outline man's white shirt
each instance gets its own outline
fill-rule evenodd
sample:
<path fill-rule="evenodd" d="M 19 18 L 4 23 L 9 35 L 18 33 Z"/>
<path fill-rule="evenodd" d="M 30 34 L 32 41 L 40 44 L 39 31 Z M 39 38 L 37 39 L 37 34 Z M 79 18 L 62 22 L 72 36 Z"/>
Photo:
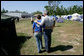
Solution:
<path fill-rule="evenodd" d="M 46 17 L 42 17 L 41 25 L 45 24 L 45 27 L 49 27 L 53 26 L 53 19 L 52 19 L 48 16 L 44 16 Z"/>

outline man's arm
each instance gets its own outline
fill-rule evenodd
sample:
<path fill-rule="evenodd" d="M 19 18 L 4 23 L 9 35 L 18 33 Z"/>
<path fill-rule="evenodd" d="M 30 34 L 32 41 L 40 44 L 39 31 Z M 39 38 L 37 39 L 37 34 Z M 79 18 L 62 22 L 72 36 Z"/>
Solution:
<path fill-rule="evenodd" d="M 42 24 L 39 22 L 35 22 L 40 25 Z"/>
<path fill-rule="evenodd" d="M 42 26 L 44 23 L 44 19 L 43 17 L 41 23 L 39 22 L 36 21 L 38 20 L 33 21 L 40 25 Z"/>
<path fill-rule="evenodd" d="M 34 34 L 34 30 L 33 28 L 33 32 Z"/>

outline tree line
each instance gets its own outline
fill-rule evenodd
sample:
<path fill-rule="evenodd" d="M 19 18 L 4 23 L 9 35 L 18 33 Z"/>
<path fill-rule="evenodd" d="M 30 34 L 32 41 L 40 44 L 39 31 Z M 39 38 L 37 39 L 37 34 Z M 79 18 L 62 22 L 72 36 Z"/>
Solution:
<path fill-rule="evenodd" d="M 71 6 L 67 8 L 63 7 L 63 6 L 62 4 L 59 8 L 59 4 L 62 2 L 60 1 L 48 1 L 48 5 L 43 7 L 49 12 L 49 15 L 61 15 L 59 16 L 63 15 L 67 15 L 75 13 L 83 14 L 83 6 L 81 4 L 80 6 L 76 5 Z M 11 12 L 15 13 L 13 12 L 20 13 L 29 13 L 25 11 L 14 10 L 16 11 L 11 11 Z M 38 14 L 42 14 L 42 12 L 41 11 L 38 11 L 30 13 L 33 15 Z M 1 11 L 1 13 L 6 13 L 10 11 L 7 10 L 5 10 L 4 7 Z"/>
<path fill-rule="evenodd" d="M 14 10 L 16 11 L 11 11 L 5 10 L 4 7 L 1 11 L 1 13 L 8 13 L 6 12 L 15 13 L 29 13 L 25 11 Z"/>
<path fill-rule="evenodd" d="M 71 6 L 67 8 L 63 7 L 63 6 L 62 4 L 59 8 L 59 4 L 62 2 L 58 1 L 48 1 L 48 6 L 44 6 L 44 7 L 49 13 L 49 15 L 67 15 L 75 13 L 83 14 L 83 6 L 81 4 L 80 6 L 76 5 Z"/>
<path fill-rule="evenodd" d="M 33 15 L 38 14 L 42 14 L 42 12 L 41 11 L 37 11 L 32 13 Z"/>
<path fill-rule="evenodd" d="M 1 13 L 7 13 L 8 11 L 9 10 L 5 10 L 4 7 L 1 11 Z"/>
<path fill-rule="evenodd" d="M 4 7 L 1 11 L 1 13 L 8 13 L 6 12 L 15 13 L 29 13 L 25 11 L 14 10 L 16 11 L 11 11 L 5 10 Z M 42 14 L 42 12 L 38 11 L 30 13 L 33 15 L 38 14 Z"/>

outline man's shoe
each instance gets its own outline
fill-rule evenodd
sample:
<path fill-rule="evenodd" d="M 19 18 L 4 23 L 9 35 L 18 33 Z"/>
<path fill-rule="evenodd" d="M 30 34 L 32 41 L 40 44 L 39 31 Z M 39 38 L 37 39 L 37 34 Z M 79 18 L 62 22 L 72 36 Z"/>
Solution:
<path fill-rule="evenodd" d="M 44 49 L 44 47 L 41 48 Z"/>
<path fill-rule="evenodd" d="M 47 53 L 50 53 L 50 50 L 46 50 Z"/>
<path fill-rule="evenodd" d="M 42 53 L 41 49 L 38 53 Z"/>
<path fill-rule="evenodd" d="M 50 51 L 47 51 L 47 53 L 50 53 Z"/>

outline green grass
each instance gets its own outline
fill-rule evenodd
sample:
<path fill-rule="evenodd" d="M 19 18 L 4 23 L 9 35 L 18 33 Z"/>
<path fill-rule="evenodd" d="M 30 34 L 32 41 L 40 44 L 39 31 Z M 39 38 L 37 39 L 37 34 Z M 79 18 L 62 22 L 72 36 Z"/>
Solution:
<path fill-rule="evenodd" d="M 30 19 L 23 19 L 25 20 L 20 20 L 20 22 L 15 22 L 16 24 L 16 31 L 18 36 L 33 36 L 28 40 L 26 40 L 23 44 L 21 49 L 20 50 L 20 55 L 82 55 L 83 53 L 83 23 L 81 22 L 74 21 L 70 21 L 64 20 L 64 23 L 56 23 L 56 27 L 53 29 L 52 36 L 52 42 L 51 47 L 53 51 L 50 53 L 44 52 L 39 54 L 37 51 L 36 39 L 35 38 L 33 35 L 32 30 L 32 25 L 30 21 Z M 72 46 L 73 48 L 62 51 L 63 48 L 68 48 L 69 46 L 68 45 Z M 43 42 L 43 46 L 45 47 L 44 38 L 43 36 L 42 38 Z M 43 48 L 42 50 L 44 50 Z M 56 50 L 57 49 L 59 50 Z"/>

